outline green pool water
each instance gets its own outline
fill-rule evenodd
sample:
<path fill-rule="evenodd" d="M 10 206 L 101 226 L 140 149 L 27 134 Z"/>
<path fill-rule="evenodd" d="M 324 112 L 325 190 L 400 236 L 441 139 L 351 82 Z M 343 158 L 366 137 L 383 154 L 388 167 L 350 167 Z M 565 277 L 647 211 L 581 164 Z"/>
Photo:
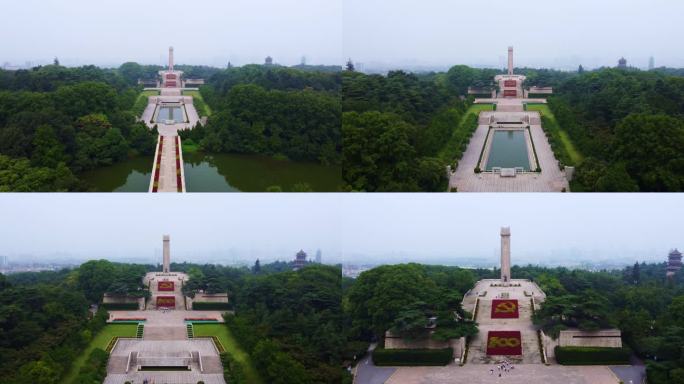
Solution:
<path fill-rule="evenodd" d="M 522 167 L 526 171 L 530 170 L 528 151 L 527 144 L 524 131 L 520 130 L 510 131 L 504 131 L 498 130 L 490 133 L 491 144 L 486 166 L 487 171 L 495 167 L 510 168 Z"/>
<path fill-rule="evenodd" d="M 183 156 L 187 192 L 262 192 L 271 186 L 279 186 L 284 191 L 290 191 L 297 184 L 306 183 L 315 192 L 331 192 L 338 191 L 342 185 L 341 166 L 326 166 L 315 163 L 297 162 L 286 160 L 280 160 L 265 156 L 252 155 L 187 153 Z M 93 190 L 101 192 L 148 192 L 153 157 L 141 157 L 81 174 L 80 178 L 87 182 Z"/>

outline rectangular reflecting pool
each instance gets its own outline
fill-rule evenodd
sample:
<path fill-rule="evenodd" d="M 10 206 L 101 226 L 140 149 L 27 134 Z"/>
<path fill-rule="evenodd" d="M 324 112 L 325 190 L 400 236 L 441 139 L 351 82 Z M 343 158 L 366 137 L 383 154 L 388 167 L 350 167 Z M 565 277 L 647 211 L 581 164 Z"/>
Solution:
<path fill-rule="evenodd" d="M 526 171 L 530 171 L 530 165 L 528 153 L 527 143 L 524 131 L 520 130 L 505 131 L 499 130 L 490 133 L 491 137 L 490 149 L 486 165 L 486 170 L 490 171 L 493 167 L 510 168 L 522 167 Z"/>
<path fill-rule="evenodd" d="M 159 112 L 157 116 L 156 122 L 164 123 L 169 120 L 173 121 L 176 123 L 184 123 L 183 114 L 180 106 L 163 106 L 159 108 Z"/>

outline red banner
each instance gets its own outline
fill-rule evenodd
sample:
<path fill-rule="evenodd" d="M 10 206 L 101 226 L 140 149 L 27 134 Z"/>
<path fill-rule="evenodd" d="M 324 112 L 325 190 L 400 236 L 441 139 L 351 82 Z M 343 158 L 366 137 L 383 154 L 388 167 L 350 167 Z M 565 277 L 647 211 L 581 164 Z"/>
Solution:
<path fill-rule="evenodd" d="M 504 97 L 516 97 L 517 95 L 517 91 L 515 90 L 504 90 Z"/>
<path fill-rule="evenodd" d="M 514 299 L 507 300 L 497 299 L 492 299 L 491 316 L 492 319 L 509 318 L 518 318 L 519 316 L 518 301 Z"/>
<path fill-rule="evenodd" d="M 174 291 L 174 282 L 170 281 L 159 281 L 158 284 L 158 288 L 157 286 L 158 291 Z"/>
<path fill-rule="evenodd" d="M 515 80 L 504 80 L 504 87 L 516 87 L 517 83 Z"/>
<path fill-rule="evenodd" d="M 522 355 L 522 343 L 520 331 L 489 331 L 487 341 L 487 355 Z"/>
<path fill-rule="evenodd" d="M 157 296 L 157 304 L 156 302 L 157 307 L 162 307 L 175 308 L 175 296 Z"/>

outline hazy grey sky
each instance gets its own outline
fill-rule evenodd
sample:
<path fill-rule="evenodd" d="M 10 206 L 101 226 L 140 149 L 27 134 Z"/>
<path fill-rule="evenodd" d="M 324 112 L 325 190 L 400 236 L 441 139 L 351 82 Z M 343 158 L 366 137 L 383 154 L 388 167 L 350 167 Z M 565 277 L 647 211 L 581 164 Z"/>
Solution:
<path fill-rule="evenodd" d="M 11 259 L 21 255 L 46 255 L 65 254 L 91 258 L 153 257 L 159 254 L 162 234 L 171 234 L 172 258 L 230 262 L 268 255 L 272 258 L 289 259 L 301 248 L 313 252 L 320 247 L 328 261 L 364 262 L 391 262 L 408 255 L 412 261 L 425 261 L 434 256 L 461 258 L 465 257 L 495 259 L 498 253 L 500 226 L 511 226 L 513 262 L 548 261 L 578 257 L 597 259 L 613 257 L 663 261 L 671 247 L 684 247 L 681 222 L 684 215 L 684 195 L 680 194 L 293 194 L 194 194 L 172 195 L 118 194 L 0 194 L 3 229 L 0 233 L 0 255 L 9 255 Z"/>
<path fill-rule="evenodd" d="M 56 56 L 65 64 L 82 64 L 117 65 L 126 61 L 156 64 L 166 60 L 168 46 L 174 45 L 177 63 L 219 65 L 224 67 L 229 59 L 234 63 L 262 62 L 268 54 L 278 63 L 290 65 L 299 63 L 302 55 L 306 55 L 309 63 L 341 64 L 342 5 L 340 0 L 195 0 L 191 1 L 171 0 L 155 1 L 123 0 L 22 0 L 18 1 L 3 1 L 0 28 L 0 65 L 5 62 L 23 65 L 25 61 L 51 61 Z"/>
<path fill-rule="evenodd" d="M 170 234 L 172 259 L 214 260 L 228 263 L 237 260 L 248 260 L 253 262 L 256 257 L 266 256 L 270 259 L 291 259 L 300 248 L 313 252 L 320 247 L 327 254 L 332 250 L 340 249 L 339 234 L 338 206 L 333 195 L 313 194 L 187 194 L 181 195 L 145 194 L 0 194 L 3 229 L 0 233 L 0 254 L 8 255 L 15 260 L 17 255 L 70 256 L 92 258 L 109 257 L 113 258 L 152 257 L 156 254 L 161 259 L 162 234 Z"/>
<path fill-rule="evenodd" d="M 375 62 L 420 64 L 486 64 L 503 67 L 508 45 L 514 45 L 516 52 L 516 66 L 575 67 L 580 63 L 588 67 L 615 65 L 621 56 L 627 57 L 630 65 L 646 68 L 649 56 L 654 55 L 657 64 L 684 68 L 684 24 L 680 21 L 684 12 L 684 2 L 669 0 L 459 0 L 344 0 L 344 56 L 369 65 Z"/>

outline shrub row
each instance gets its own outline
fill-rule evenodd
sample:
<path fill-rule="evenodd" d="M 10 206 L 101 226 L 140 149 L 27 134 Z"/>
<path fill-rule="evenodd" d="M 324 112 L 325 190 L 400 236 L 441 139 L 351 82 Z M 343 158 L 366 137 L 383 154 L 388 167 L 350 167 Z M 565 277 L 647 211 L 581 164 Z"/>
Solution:
<path fill-rule="evenodd" d="M 601 365 L 628 364 L 631 352 L 629 348 L 625 347 L 621 348 L 595 347 L 564 347 L 556 346 L 554 350 L 557 362 L 564 365 Z"/>
<path fill-rule="evenodd" d="M 210 302 L 192 302 L 192 310 L 229 310 L 233 308 L 230 303 Z"/>
<path fill-rule="evenodd" d="M 389 349 L 379 348 L 374 351 L 372 356 L 375 365 L 382 366 L 441 366 L 449 364 L 452 360 L 453 356 L 453 352 L 452 348 L 438 349 Z"/>
<path fill-rule="evenodd" d="M 225 352 L 221 352 L 220 357 L 224 370 L 224 378 L 227 383 L 236 384 L 240 384 L 247 383 L 246 378 L 244 374 L 244 368 L 241 363 L 234 359 L 229 353 Z"/>
<path fill-rule="evenodd" d="M 137 310 L 138 308 L 138 303 L 104 303 L 103 302 L 102 307 L 108 310 Z"/>

